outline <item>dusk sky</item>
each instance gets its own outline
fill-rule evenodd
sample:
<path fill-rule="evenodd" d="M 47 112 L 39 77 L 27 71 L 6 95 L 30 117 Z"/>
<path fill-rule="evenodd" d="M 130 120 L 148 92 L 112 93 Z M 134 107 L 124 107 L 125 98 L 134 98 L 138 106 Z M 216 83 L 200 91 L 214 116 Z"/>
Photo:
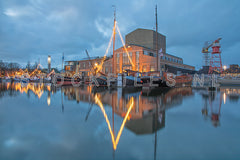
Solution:
<path fill-rule="evenodd" d="M 175 0 L 108 0 L 105 1 L 95 0 L 6 0 L 0 0 L 0 60 L 16 62 L 25 67 L 29 60 L 32 64 L 40 58 L 40 63 L 47 68 L 47 56 L 51 54 L 52 60 L 52 66 L 60 69 L 62 55 L 63 51 L 65 55 L 65 60 L 79 60 L 86 57 L 85 49 L 88 49 L 90 56 L 103 56 L 110 38 L 113 25 L 113 4 L 117 9 L 117 21 L 123 36 L 132 31 L 138 28 L 155 29 L 155 5 L 158 4 L 158 15 L 159 33 L 166 35 L 167 45 L 167 53 L 175 55 L 183 58 L 185 64 L 194 65 L 198 70 L 203 63 L 201 50 L 205 41 L 214 40 L 221 37 L 221 45 L 223 65 L 235 64 L 239 64 L 240 54 L 238 50 L 240 47 L 240 35 L 239 31 L 240 27 L 240 12 L 239 8 L 240 4 L 239 0 Z M 118 36 L 117 38 L 117 48 L 121 46 Z"/>

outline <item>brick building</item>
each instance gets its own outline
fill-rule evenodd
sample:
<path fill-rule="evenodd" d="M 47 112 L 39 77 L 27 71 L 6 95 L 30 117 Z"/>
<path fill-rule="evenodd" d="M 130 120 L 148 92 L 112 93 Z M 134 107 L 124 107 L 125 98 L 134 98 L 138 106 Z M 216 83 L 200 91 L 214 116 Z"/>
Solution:
<path fill-rule="evenodd" d="M 118 48 L 120 49 L 115 50 L 114 55 L 114 64 L 113 69 L 115 74 L 117 73 L 121 73 L 128 69 L 131 70 L 135 71 L 144 72 L 157 71 L 157 59 L 156 52 L 152 49 L 147 48 L 145 47 L 133 45 L 128 45 L 127 48 L 130 57 L 132 61 L 133 65 L 132 65 L 124 48 L 124 47 Z M 195 67 L 184 64 L 183 63 L 183 59 L 179 57 L 175 56 L 166 53 L 162 53 L 164 54 L 159 58 L 160 64 L 162 71 L 166 71 L 170 69 L 167 68 L 175 68 L 176 71 L 179 70 L 183 72 L 186 72 L 195 70 Z M 172 71 L 173 73 L 177 73 L 173 70 Z"/>
<path fill-rule="evenodd" d="M 192 73 L 196 70 L 194 66 L 187 65 L 183 63 L 183 59 L 179 57 L 166 53 L 166 37 L 158 32 L 158 40 L 156 43 L 156 32 L 152 30 L 144 29 L 137 29 L 130 33 L 125 36 L 126 46 L 129 56 L 123 46 L 114 51 L 114 55 L 105 59 L 101 71 L 106 74 L 111 73 L 117 74 L 118 73 L 122 73 L 127 70 L 142 72 L 147 72 L 160 70 L 170 72 L 176 74 L 179 70 L 183 73 Z M 88 59 L 77 61 L 67 61 L 65 68 L 66 72 L 71 72 L 82 73 L 85 75 L 89 75 L 92 66 L 91 63 L 97 65 L 101 63 L 103 57 L 97 57 L 90 60 L 92 61 L 86 60 Z M 157 70 L 157 62 L 156 45 L 158 42 L 158 48 L 162 50 L 162 54 L 158 60 L 159 67 Z"/>

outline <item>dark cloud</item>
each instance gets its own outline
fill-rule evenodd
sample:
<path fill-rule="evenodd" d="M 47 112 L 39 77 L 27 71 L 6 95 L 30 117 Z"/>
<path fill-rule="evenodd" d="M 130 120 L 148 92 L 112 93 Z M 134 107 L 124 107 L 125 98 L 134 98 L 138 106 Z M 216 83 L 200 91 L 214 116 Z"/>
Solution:
<path fill-rule="evenodd" d="M 61 66 L 61 56 L 64 51 L 66 59 L 80 59 L 85 57 L 85 49 L 89 49 L 91 56 L 100 55 L 104 55 L 107 45 L 111 35 L 111 29 L 113 25 L 113 4 L 117 6 L 117 18 L 119 27 L 123 35 L 128 33 L 137 28 L 154 29 L 155 25 L 155 4 L 158 3 L 158 10 L 159 28 L 160 32 L 167 36 L 167 52 L 184 58 L 184 62 L 188 64 L 201 66 L 203 60 L 192 61 L 193 58 L 202 59 L 201 54 L 201 49 L 205 41 L 214 40 L 222 36 L 223 61 L 227 64 L 239 63 L 237 60 L 233 61 L 224 55 L 231 55 L 235 59 L 239 59 L 239 55 L 235 49 L 239 47 L 240 39 L 237 33 L 240 27 L 240 23 L 236 20 L 240 17 L 240 12 L 238 8 L 240 2 L 236 0 L 229 2 L 222 0 L 204 0 L 200 1 L 188 0 L 180 1 L 176 0 L 156 2 L 158 1 L 137 0 L 127 1 L 100 1 L 96 0 L 90 1 L 62 0 L 26 0 L 20 1 L 16 0 L 6 1 L 0 0 L 0 22 L 1 26 L 0 31 L 0 51 L 1 59 L 8 61 L 15 61 L 23 63 L 27 63 L 28 60 L 33 61 L 39 61 L 35 58 L 40 58 L 42 64 L 46 67 L 47 59 L 47 55 L 51 55 L 56 66 Z M 117 46 L 120 47 L 121 44 L 118 38 Z M 228 50 L 228 53 L 223 52 Z"/>

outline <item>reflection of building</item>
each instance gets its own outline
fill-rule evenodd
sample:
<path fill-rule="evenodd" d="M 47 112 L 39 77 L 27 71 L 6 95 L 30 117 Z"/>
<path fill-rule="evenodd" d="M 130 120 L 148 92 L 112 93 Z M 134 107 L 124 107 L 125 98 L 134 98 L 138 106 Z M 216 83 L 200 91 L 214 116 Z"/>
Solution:
<path fill-rule="evenodd" d="M 105 60 L 101 69 L 101 73 L 112 73 L 112 70 L 115 74 L 120 73 L 128 69 L 135 71 L 144 72 L 154 71 L 159 70 L 157 67 L 156 43 L 155 32 L 156 31 L 144 29 L 138 29 L 126 35 L 126 48 L 129 54 L 128 56 L 123 46 L 115 50 L 113 57 L 109 57 Z M 161 64 L 161 69 L 168 72 L 177 73 L 177 71 L 185 72 L 190 73 L 194 72 L 195 67 L 183 64 L 183 59 L 179 57 L 166 53 L 166 37 L 158 33 L 158 43 L 159 49 L 161 49 L 163 54 L 159 60 Z M 99 63 L 103 58 L 98 57 L 91 59 L 91 64 L 88 59 L 77 61 L 66 61 L 65 70 L 68 72 L 77 73 L 82 72 L 86 74 L 84 75 L 89 75 L 92 64 Z"/>
<path fill-rule="evenodd" d="M 132 119 L 128 121 L 127 120 L 126 126 L 127 128 L 136 134 L 149 134 L 153 133 L 158 130 L 164 127 L 165 127 L 165 110 L 158 113 L 152 113 L 142 117 L 141 119 Z"/>
<path fill-rule="evenodd" d="M 129 106 L 128 104 L 131 97 L 134 97 L 134 104 L 132 108 L 129 116 L 130 120 L 126 124 L 127 128 L 133 131 L 137 134 L 143 134 L 150 133 L 161 128 L 165 126 L 165 110 L 181 104 L 184 96 L 189 96 L 193 94 L 191 88 L 175 88 L 162 95 L 154 97 L 145 97 L 141 95 L 141 92 L 127 93 L 121 91 L 123 90 L 109 92 L 105 90 L 101 93 L 97 93 L 100 100 L 103 105 L 112 106 L 114 113 L 122 117 L 125 117 L 127 111 Z M 68 97 L 68 99 L 91 103 L 95 103 L 94 96 L 92 93 L 92 88 L 90 87 L 85 88 L 63 87 L 64 95 Z"/>
<path fill-rule="evenodd" d="M 229 101 L 234 102 L 238 102 L 240 98 L 240 88 L 222 88 L 219 90 L 223 93 L 224 103 L 226 103 L 226 100 L 228 97 Z"/>

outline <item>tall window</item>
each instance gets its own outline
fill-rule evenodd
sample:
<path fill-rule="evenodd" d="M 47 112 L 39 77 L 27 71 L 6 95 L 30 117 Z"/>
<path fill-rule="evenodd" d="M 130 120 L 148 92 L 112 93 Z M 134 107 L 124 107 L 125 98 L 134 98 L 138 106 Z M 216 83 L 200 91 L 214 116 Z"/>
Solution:
<path fill-rule="evenodd" d="M 155 71 L 155 66 L 151 65 L 150 67 L 150 71 Z"/>
<path fill-rule="evenodd" d="M 108 67 L 105 68 L 105 72 L 107 75 L 108 71 Z"/>
<path fill-rule="evenodd" d="M 137 50 L 136 55 L 136 61 L 135 59 L 136 63 L 136 70 L 139 71 L 139 52 Z"/>
<path fill-rule="evenodd" d="M 148 66 L 144 65 L 142 70 L 144 71 L 142 72 L 146 72 L 147 71 L 147 67 Z"/>
<path fill-rule="evenodd" d="M 127 53 L 123 53 L 123 64 L 130 64 L 130 61 L 128 57 Z M 129 52 L 129 56 L 132 60 L 132 54 L 133 53 Z"/>
<path fill-rule="evenodd" d="M 119 64 L 119 53 L 117 53 L 117 64 Z"/>

